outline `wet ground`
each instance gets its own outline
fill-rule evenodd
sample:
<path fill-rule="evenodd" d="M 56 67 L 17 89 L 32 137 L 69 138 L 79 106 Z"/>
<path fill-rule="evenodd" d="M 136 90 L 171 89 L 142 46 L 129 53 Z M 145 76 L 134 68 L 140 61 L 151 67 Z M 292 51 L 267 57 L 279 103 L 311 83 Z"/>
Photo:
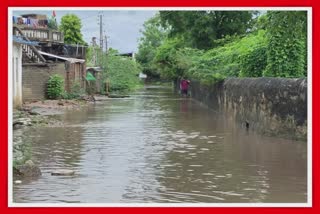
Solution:
<path fill-rule="evenodd" d="M 40 166 L 43 176 L 34 180 L 23 180 L 21 184 L 14 184 L 13 195 L 14 202 L 37 203 L 184 203 L 204 202 L 209 203 L 250 202 L 307 202 L 307 143 L 278 138 L 261 136 L 236 124 L 225 117 L 203 106 L 191 99 L 176 97 L 170 88 L 150 87 L 141 90 L 128 98 L 112 99 L 89 106 L 80 111 L 71 111 L 59 116 L 66 124 L 62 127 L 40 127 L 28 130 L 26 136 L 31 143 L 33 159 Z M 74 176 L 52 176 L 51 172 L 57 169 L 70 169 L 76 171 Z"/>

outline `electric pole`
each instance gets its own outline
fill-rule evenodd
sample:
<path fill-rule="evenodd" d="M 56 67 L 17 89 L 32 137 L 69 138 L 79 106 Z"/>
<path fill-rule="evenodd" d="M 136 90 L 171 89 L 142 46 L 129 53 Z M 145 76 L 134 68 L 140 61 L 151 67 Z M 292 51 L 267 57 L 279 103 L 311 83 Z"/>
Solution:
<path fill-rule="evenodd" d="M 105 42 L 106 52 L 106 56 L 108 53 L 108 45 L 107 36 L 105 34 Z"/>
<path fill-rule="evenodd" d="M 102 18 L 102 14 L 99 15 L 100 19 L 99 23 L 100 27 L 100 47 L 102 51 L 103 49 L 103 27 Z"/>
<path fill-rule="evenodd" d="M 96 48 L 97 44 L 96 43 L 96 37 L 92 37 L 92 41 L 93 51 L 92 63 L 93 61 L 94 66 L 97 66 L 97 59 Z"/>

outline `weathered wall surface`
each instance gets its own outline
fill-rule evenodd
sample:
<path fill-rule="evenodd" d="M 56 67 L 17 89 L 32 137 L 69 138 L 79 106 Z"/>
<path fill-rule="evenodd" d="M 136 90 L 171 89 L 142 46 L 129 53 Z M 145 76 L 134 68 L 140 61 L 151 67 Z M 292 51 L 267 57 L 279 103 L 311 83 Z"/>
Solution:
<path fill-rule="evenodd" d="M 250 129 L 253 129 L 261 133 L 279 136 L 290 137 L 298 139 L 307 139 L 307 78 L 294 79 L 280 78 L 229 78 L 224 81 L 210 86 L 206 86 L 202 85 L 198 82 L 192 82 L 191 93 L 193 98 L 201 102 L 218 111 L 224 112 L 226 116 L 231 117 L 243 125 L 247 120 Z"/>
<path fill-rule="evenodd" d="M 67 92 L 71 92 L 72 88 L 72 86 L 76 83 L 78 83 L 80 87 L 85 89 L 86 85 L 85 79 L 86 73 L 86 67 L 85 63 L 74 63 L 66 62 L 66 72 L 65 85 L 65 89 Z"/>
<path fill-rule="evenodd" d="M 13 96 L 13 107 L 16 108 L 20 108 L 22 105 L 22 48 L 21 44 L 13 43 L 12 58 L 12 83 L 13 83 L 12 87 L 13 91 L 12 90 Z"/>
<path fill-rule="evenodd" d="M 78 82 L 80 87 L 85 89 L 86 85 L 85 79 L 86 71 L 86 67 L 85 63 L 78 63 L 62 62 L 57 63 L 37 64 L 24 64 L 22 70 L 22 95 L 23 101 L 41 100 L 46 98 L 46 85 L 48 81 L 50 76 L 58 74 L 64 78 L 64 82 L 65 86 L 64 89 L 68 92 L 70 92 L 74 83 Z"/>
<path fill-rule="evenodd" d="M 65 63 L 61 62 L 62 63 L 56 63 L 40 65 L 24 64 L 22 70 L 22 95 L 23 101 L 39 100 L 44 99 L 45 99 L 46 85 L 49 78 L 51 76 L 55 74 L 58 74 L 65 78 L 66 76 Z"/>

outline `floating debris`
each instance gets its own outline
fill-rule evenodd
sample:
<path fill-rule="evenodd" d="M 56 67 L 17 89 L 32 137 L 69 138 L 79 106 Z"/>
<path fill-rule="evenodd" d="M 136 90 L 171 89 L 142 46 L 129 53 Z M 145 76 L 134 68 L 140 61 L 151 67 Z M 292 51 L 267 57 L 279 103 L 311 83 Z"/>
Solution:
<path fill-rule="evenodd" d="M 54 176 L 70 176 L 75 174 L 75 171 L 66 169 L 61 169 L 59 170 L 58 170 L 51 172 L 51 175 Z"/>

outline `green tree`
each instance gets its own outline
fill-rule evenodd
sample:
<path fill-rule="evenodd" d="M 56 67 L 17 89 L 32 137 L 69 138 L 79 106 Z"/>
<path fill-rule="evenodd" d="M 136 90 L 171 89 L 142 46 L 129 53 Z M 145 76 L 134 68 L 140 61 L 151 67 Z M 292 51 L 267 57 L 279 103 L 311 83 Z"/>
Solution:
<path fill-rule="evenodd" d="M 135 61 L 128 57 L 119 56 L 110 52 L 112 51 L 110 51 L 106 57 L 105 63 L 102 67 L 106 68 L 106 76 L 109 80 L 110 84 L 110 91 L 120 91 L 120 92 L 133 90 L 137 88 L 140 84 L 139 80 L 138 75 L 141 71 L 141 67 Z"/>
<path fill-rule="evenodd" d="M 252 16 L 256 12 L 250 11 L 161 11 L 160 14 L 162 24 L 171 26 L 171 28 L 169 36 L 172 37 L 179 35 L 183 38 L 187 46 L 200 49 L 209 49 L 214 47 L 214 40 L 218 39 L 222 39 L 228 35 L 239 35 L 244 34 L 252 28 L 253 22 Z"/>
<path fill-rule="evenodd" d="M 208 50 L 203 50 L 185 47 L 181 41 L 177 37 L 167 39 L 157 50 L 155 60 L 161 72 L 161 76 L 174 80 L 179 77 L 186 76 L 195 80 L 200 80 L 203 82 L 210 83 L 218 81 L 231 76 L 235 77 L 239 76 L 256 77 L 262 76 L 262 73 L 266 66 L 266 41 L 265 30 L 260 30 L 242 38 L 234 38 L 231 42 L 221 41 L 224 40 L 229 40 L 229 38 L 223 39 L 219 42 L 224 45 Z"/>
<path fill-rule="evenodd" d="M 59 28 L 60 31 L 64 33 L 64 42 L 67 44 L 79 44 L 84 45 L 86 44 L 84 40 L 81 32 L 81 28 L 82 26 L 81 21 L 76 15 L 72 14 L 66 14 L 61 18 L 61 22 Z"/>
<path fill-rule="evenodd" d="M 158 69 L 160 69 L 161 76 L 166 79 L 176 79 L 184 74 L 184 70 L 179 66 L 178 65 L 178 56 L 177 54 L 179 49 L 183 47 L 181 40 L 177 37 L 174 38 L 166 39 L 162 45 L 157 48 L 155 55 L 154 62 L 156 65 Z"/>
<path fill-rule="evenodd" d="M 154 63 L 155 53 L 156 55 L 156 50 L 164 41 L 167 37 L 167 30 L 163 27 L 161 26 L 159 13 L 155 15 L 155 16 L 145 22 L 143 26 L 144 28 L 141 32 L 143 36 L 140 39 L 139 45 L 138 48 L 138 52 L 136 56 L 137 61 L 142 65 L 143 71 L 145 73 L 149 76 L 158 76 L 159 72 Z"/>
<path fill-rule="evenodd" d="M 101 77 L 96 81 L 100 81 L 101 89 L 102 92 L 105 91 L 105 84 L 107 80 L 110 85 L 110 91 L 113 92 L 117 91 L 118 92 L 124 92 L 128 91 L 133 90 L 140 86 L 138 75 L 141 71 L 141 67 L 140 64 L 128 57 L 120 56 L 118 50 L 110 48 L 108 50 L 108 54 L 104 52 L 97 46 L 89 46 L 86 56 L 86 59 L 89 66 L 98 66 L 102 68 L 102 72 Z"/>
<path fill-rule="evenodd" d="M 167 15 L 178 19 L 169 19 L 171 26 L 169 35 L 160 46 L 156 49 L 153 64 L 156 65 L 160 72 L 162 77 L 174 80 L 184 75 L 188 76 L 189 78 L 210 84 L 228 77 L 259 77 L 263 76 L 282 77 L 300 77 L 306 75 L 307 67 L 307 21 L 306 12 L 300 11 L 271 11 L 254 18 L 254 25 L 241 35 L 236 34 L 232 35 L 227 35 L 222 38 L 212 40 L 210 49 L 195 48 L 192 43 L 196 41 L 192 35 L 192 28 L 202 28 L 200 27 L 187 26 L 190 32 L 186 32 L 184 22 L 187 22 L 182 15 L 175 16 L 177 12 L 165 11 Z M 190 14 L 190 11 L 182 11 L 182 14 Z M 225 25 L 222 29 L 229 29 Z"/>

